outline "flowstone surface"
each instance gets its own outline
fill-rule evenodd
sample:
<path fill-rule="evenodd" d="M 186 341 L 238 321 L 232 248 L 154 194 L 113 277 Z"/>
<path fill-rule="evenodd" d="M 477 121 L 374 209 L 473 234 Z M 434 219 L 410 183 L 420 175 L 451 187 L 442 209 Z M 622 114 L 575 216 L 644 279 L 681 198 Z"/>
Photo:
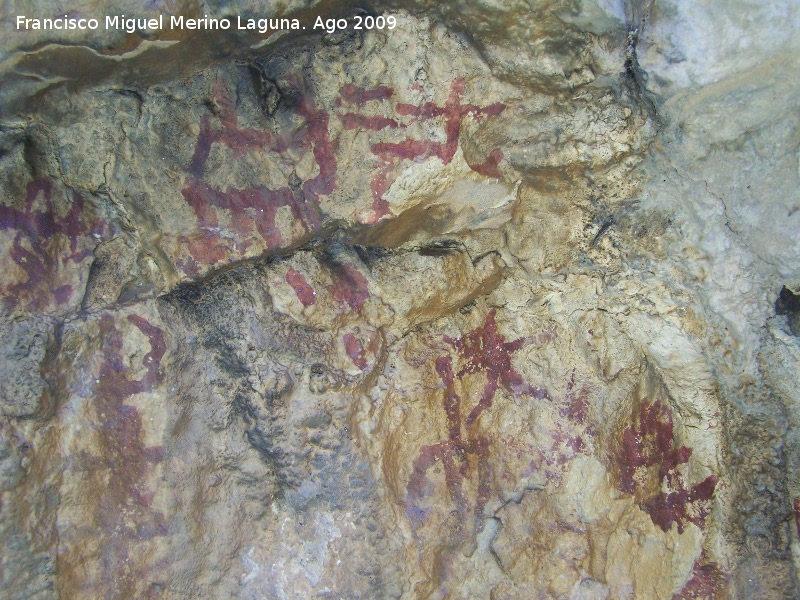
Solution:
<path fill-rule="evenodd" d="M 102 18 L 108 14 L 297 18 L 307 29 L 269 34 L 256 31 L 18 30 L 12 26 L 22 6 L 4 6 L 0 94 L 0 374 L 0 597 L 12 598 L 472 599 L 773 599 L 797 597 L 800 560 L 800 223 L 799 10 L 792 2 L 650 1 L 418 2 L 359 5 L 300 1 L 259 8 L 245 2 L 77 2 L 69 14 Z M 394 17 L 392 29 L 315 31 L 315 18 Z M 50 1 L 25 5 L 27 17 L 61 16 Z"/>

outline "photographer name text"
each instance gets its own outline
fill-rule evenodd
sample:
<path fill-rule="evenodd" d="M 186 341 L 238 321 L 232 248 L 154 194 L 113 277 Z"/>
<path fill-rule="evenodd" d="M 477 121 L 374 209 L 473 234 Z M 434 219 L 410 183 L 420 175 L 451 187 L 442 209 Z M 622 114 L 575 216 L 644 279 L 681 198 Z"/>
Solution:
<path fill-rule="evenodd" d="M 53 18 L 33 18 L 18 14 L 16 21 L 16 30 L 56 30 L 60 31 L 81 30 L 97 30 L 102 28 L 106 30 L 118 30 L 133 34 L 139 32 L 153 32 L 165 30 L 211 31 L 216 30 L 234 30 L 258 32 L 262 34 L 270 32 L 300 30 L 308 29 L 298 18 L 256 18 L 239 16 L 216 18 L 205 15 L 201 18 L 190 18 L 174 15 L 145 18 L 138 17 L 134 18 L 123 15 L 107 16 L 101 19 L 65 15 Z M 323 30 L 328 33 L 347 30 L 391 30 L 396 28 L 398 23 L 395 16 L 356 15 L 348 18 L 326 18 L 317 15 L 311 28 L 315 30 Z"/>

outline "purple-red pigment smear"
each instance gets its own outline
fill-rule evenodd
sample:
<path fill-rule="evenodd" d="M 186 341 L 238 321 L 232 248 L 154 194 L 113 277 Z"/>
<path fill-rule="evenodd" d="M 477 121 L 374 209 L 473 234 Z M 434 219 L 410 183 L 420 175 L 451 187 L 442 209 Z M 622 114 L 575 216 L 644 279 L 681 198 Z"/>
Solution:
<path fill-rule="evenodd" d="M 366 369 L 367 363 L 365 356 L 365 351 L 362 343 L 353 333 L 348 333 L 343 336 L 343 341 L 347 353 L 355 365 L 359 367 L 362 370 Z"/>
<path fill-rule="evenodd" d="M 455 340 L 446 339 L 456 350 L 464 364 L 457 374 L 459 378 L 465 375 L 485 371 L 487 378 L 482 397 L 466 418 L 467 427 L 477 420 L 482 411 L 489 408 L 499 386 L 515 397 L 526 395 L 541 399 L 546 397 L 546 392 L 525 382 L 522 377 L 512 366 L 512 354 L 521 348 L 524 342 L 523 337 L 508 343 L 498 331 L 495 319 L 496 311 L 492 309 L 487 315 L 483 326 L 475 329 L 463 337 Z"/>
<path fill-rule="evenodd" d="M 797 533 L 800 538 L 800 498 L 794 498 L 793 503 L 793 511 L 795 522 Z"/>
<path fill-rule="evenodd" d="M 484 176 L 498 179 L 502 177 L 502 174 L 499 169 L 499 164 L 504 157 L 503 150 L 496 148 L 491 151 L 489 155 L 483 163 L 474 165 L 472 164 L 469 165 L 472 170 Z"/>
<path fill-rule="evenodd" d="M 335 105 L 340 106 L 345 103 L 355 104 L 359 106 L 366 102 L 374 100 L 385 100 L 393 97 L 394 89 L 384 86 L 380 86 L 374 89 L 368 90 L 356 86 L 352 84 L 346 84 L 340 88 L 340 96 Z"/>
<path fill-rule="evenodd" d="M 725 591 L 727 587 L 728 579 L 716 563 L 701 564 L 700 559 L 695 563 L 691 579 L 684 586 L 681 591 L 673 595 L 673 600 L 713 600 L 726 597 Z"/>
<path fill-rule="evenodd" d="M 345 303 L 355 310 L 360 309 L 369 297 L 368 282 L 366 278 L 357 268 L 350 264 L 342 264 L 334 268 L 332 273 L 333 277 L 332 295 L 335 300 L 339 302 Z"/>

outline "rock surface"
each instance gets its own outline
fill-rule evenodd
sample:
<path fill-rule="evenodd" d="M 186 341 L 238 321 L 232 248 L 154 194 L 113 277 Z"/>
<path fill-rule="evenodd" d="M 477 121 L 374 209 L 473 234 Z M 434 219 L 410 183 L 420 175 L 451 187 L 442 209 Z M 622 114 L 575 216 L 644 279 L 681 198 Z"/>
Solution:
<path fill-rule="evenodd" d="M 16 32 L 4 37 L 0 105 L 0 326 L 5 342 L 0 359 L 0 595 L 9 598 L 391 598 L 584 599 L 797 598 L 800 560 L 800 197 L 800 118 L 797 113 L 800 13 L 793 2 L 643 1 L 431 2 L 420 0 L 354 10 L 327 2 L 287 2 L 258 16 L 297 16 L 309 24 L 307 32 L 272 36 L 246 32 Z M 313 16 L 396 15 L 394 30 L 312 32 Z M 256 14 L 247 2 L 154 2 L 143 14 Z M 141 3 L 81 2 L 75 14 L 139 14 Z M 48 17 L 54 5 L 41 1 L 24 9 Z"/>

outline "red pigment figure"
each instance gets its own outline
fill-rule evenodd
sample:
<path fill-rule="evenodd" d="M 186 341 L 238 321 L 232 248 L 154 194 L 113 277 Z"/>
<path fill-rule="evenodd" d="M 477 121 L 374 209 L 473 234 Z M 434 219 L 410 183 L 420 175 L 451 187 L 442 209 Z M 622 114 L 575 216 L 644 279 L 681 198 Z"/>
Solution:
<path fill-rule="evenodd" d="M 367 368 L 367 363 L 365 350 L 361 341 L 352 333 L 348 333 L 343 336 L 343 341 L 346 351 L 353 362 L 362 371 Z"/>
<path fill-rule="evenodd" d="M 547 397 L 545 391 L 527 384 L 512 366 L 511 355 L 522 347 L 525 340 L 520 338 L 511 342 L 506 342 L 504 336 L 498 333 L 495 318 L 496 312 L 493 308 L 488 313 L 483 326 L 468 333 L 465 337 L 454 340 L 445 338 L 458 352 L 459 356 L 467 362 L 458 372 L 456 376 L 460 378 L 465 375 L 485 371 L 488 376 L 481 399 L 466 418 L 467 427 L 473 424 L 484 410 L 490 408 L 499 384 L 512 396 L 528 395 L 540 399 Z"/>
<path fill-rule="evenodd" d="M 331 292 L 334 299 L 339 302 L 346 304 L 352 309 L 357 310 L 361 309 L 366 301 L 369 297 L 368 282 L 365 276 L 354 266 L 350 264 L 342 264 L 335 267 L 332 271 L 333 283 Z"/>
<path fill-rule="evenodd" d="M 650 515 L 652 521 L 664 531 L 669 531 L 673 523 L 677 524 L 679 534 L 683 532 L 687 521 L 702 529 L 708 512 L 708 501 L 712 498 L 718 479 L 715 475 L 710 475 L 699 484 L 688 487 L 677 469 L 678 465 L 687 463 L 693 450 L 684 446 L 675 448 L 672 416 L 668 408 L 659 401 L 651 403 L 644 399 L 635 422 L 624 431 L 621 451 L 617 458 L 620 475 L 619 490 L 634 495 L 643 488 L 641 479 L 656 467 L 658 475 L 658 481 L 667 485 L 669 492 L 660 492 L 656 495 L 643 500 L 642 506 Z"/>
<path fill-rule="evenodd" d="M 545 391 L 525 383 L 512 364 L 511 355 L 522 347 L 525 341 L 521 338 L 507 343 L 505 337 L 498 333 L 495 318 L 496 310 L 490 310 L 483 324 L 460 339 L 444 338 L 455 350 L 462 367 L 454 372 L 452 356 L 438 356 L 434 366 L 445 387 L 443 406 L 445 411 L 448 431 L 446 441 L 421 448 L 419 457 L 415 461 L 407 489 L 407 513 L 412 523 L 421 523 L 428 514 L 419 505 L 426 495 L 428 485 L 427 472 L 438 460 L 442 462 L 448 492 L 459 514 L 468 514 L 469 508 L 463 490 L 463 480 L 471 476 L 471 472 L 477 472 L 477 496 L 474 507 L 475 531 L 480 530 L 484 508 L 490 496 L 491 469 L 488 461 L 490 440 L 475 431 L 475 424 L 483 412 L 491 407 L 499 386 L 514 397 L 526 395 L 541 399 L 547 397 Z M 462 415 L 462 400 L 456 391 L 456 379 L 484 371 L 487 379 L 479 402 L 464 419 Z"/>
<path fill-rule="evenodd" d="M 725 574 L 721 571 L 717 563 L 705 563 L 701 557 L 694 565 L 692 576 L 679 593 L 673 594 L 673 600 L 690 600 L 713 599 L 726 597 L 723 591 L 727 588 L 728 579 Z"/>
<path fill-rule="evenodd" d="M 146 447 L 143 440 L 144 435 L 141 417 L 136 407 L 124 403 L 126 399 L 136 394 L 151 392 L 164 378 L 160 367 L 166 348 L 163 331 L 138 315 L 129 315 L 127 319 L 149 339 L 150 350 L 141 360 L 146 372 L 137 380 L 130 380 L 122 356 L 123 339 L 111 316 L 102 316 L 100 324 L 104 358 L 98 377 L 99 381 L 94 390 L 96 413 L 104 420 L 99 426 L 103 451 L 101 455 L 88 458 L 87 470 L 108 472 L 97 477 L 98 482 L 108 476 L 108 481 L 98 493 L 99 498 L 94 514 L 95 526 L 114 533 L 104 550 L 104 584 L 110 588 L 130 596 L 141 576 L 127 569 L 131 543 L 148 540 L 154 537 L 167 535 L 168 529 L 162 513 L 151 508 L 154 494 L 145 487 L 148 471 L 163 458 L 162 446 Z"/>
<path fill-rule="evenodd" d="M 198 225 L 204 232 L 203 237 L 189 242 L 190 258 L 180 265 L 186 274 L 194 276 L 199 275 L 199 266 L 214 264 L 235 252 L 242 257 L 250 244 L 246 238 L 254 227 L 264 240 L 268 249 L 279 248 L 284 241 L 274 222 L 278 208 L 288 207 L 294 219 L 301 224 L 307 234 L 321 227 L 322 217 L 319 207 L 320 196 L 332 193 L 336 188 L 336 159 L 328 138 L 329 115 L 324 111 L 316 108 L 309 94 L 303 94 L 294 111 L 306 120 L 301 130 L 282 136 L 275 136 L 265 131 L 239 128 L 233 94 L 219 81 L 214 88 L 216 104 L 219 108 L 221 128 L 213 128 L 207 115 L 203 118 L 183 195 L 198 217 Z M 234 157 L 242 157 L 250 148 L 266 148 L 278 154 L 311 147 L 319 172 L 313 179 L 302 181 L 294 174 L 289 177 L 288 185 L 274 189 L 261 185 L 243 189 L 220 190 L 205 183 L 203 177 L 211 148 L 214 143 L 224 144 L 233 150 Z M 218 231 L 219 226 L 217 209 L 224 209 L 230 212 L 230 228 L 235 235 L 227 244 Z"/>
<path fill-rule="evenodd" d="M 344 335 L 342 339 L 345 351 L 353 363 L 362 371 L 366 370 L 370 365 L 368 356 L 376 357 L 380 351 L 381 342 L 381 338 L 377 331 L 371 330 L 363 330 L 357 327 L 354 332 L 349 332 Z"/>
<path fill-rule="evenodd" d="M 795 522 L 797 533 L 800 538 L 800 498 L 794 498 L 793 503 L 793 511 Z"/>
<path fill-rule="evenodd" d="M 53 281 L 57 275 L 60 267 L 70 262 L 77 264 L 93 254 L 89 248 L 78 251 L 78 244 L 81 237 L 88 239 L 92 233 L 105 233 L 104 223 L 96 218 L 89 227 L 81 220 L 87 203 L 79 193 L 71 191 L 72 201 L 67 214 L 59 215 L 53 201 L 53 183 L 47 179 L 39 179 L 27 183 L 25 205 L 21 210 L 0 204 L 0 230 L 14 230 L 14 239 L 10 249 L 10 257 L 27 275 L 26 281 L 10 285 L 2 290 L 3 301 L 7 308 L 14 310 L 22 300 L 27 299 L 27 308 L 36 311 L 45 310 L 54 298 L 56 305 L 63 305 L 72 297 L 73 289 L 68 284 L 54 288 Z M 53 242 L 55 236 L 60 234 L 68 239 L 71 254 L 62 257 L 58 242 Z"/>
<path fill-rule="evenodd" d="M 300 272 L 293 268 L 288 270 L 285 280 L 294 290 L 297 297 L 304 306 L 307 307 L 316 303 L 316 292 L 308 283 L 304 275 Z"/>
<path fill-rule="evenodd" d="M 436 156 L 446 165 L 451 162 L 457 151 L 459 142 L 461 123 L 466 116 L 471 115 L 478 121 L 485 116 L 494 116 L 501 113 L 506 107 L 500 102 L 482 108 L 472 104 L 460 104 L 465 90 L 465 83 L 461 77 L 452 82 L 450 94 L 443 107 L 430 102 L 417 105 L 402 103 L 396 105 L 397 116 L 411 118 L 402 124 L 395 119 L 382 116 L 366 116 L 351 112 L 336 114 L 347 129 L 378 131 L 388 128 L 405 128 L 419 121 L 427 121 L 442 118 L 446 137 L 444 142 L 437 142 L 429 139 L 419 140 L 408 138 L 397 143 L 376 143 L 371 146 L 372 153 L 381 159 L 382 163 L 372 181 L 373 213 L 367 222 L 374 223 L 390 213 L 388 202 L 382 197 L 394 181 L 393 172 L 399 159 L 420 162 Z M 369 101 L 385 101 L 392 97 L 393 90 L 384 86 L 371 90 L 366 90 L 350 85 L 342 86 L 337 105 L 350 104 L 360 106 Z M 493 149 L 484 163 L 470 166 L 473 170 L 487 176 L 497 178 L 501 176 L 498 166 L 503 157 L 502 149 Z"/>

